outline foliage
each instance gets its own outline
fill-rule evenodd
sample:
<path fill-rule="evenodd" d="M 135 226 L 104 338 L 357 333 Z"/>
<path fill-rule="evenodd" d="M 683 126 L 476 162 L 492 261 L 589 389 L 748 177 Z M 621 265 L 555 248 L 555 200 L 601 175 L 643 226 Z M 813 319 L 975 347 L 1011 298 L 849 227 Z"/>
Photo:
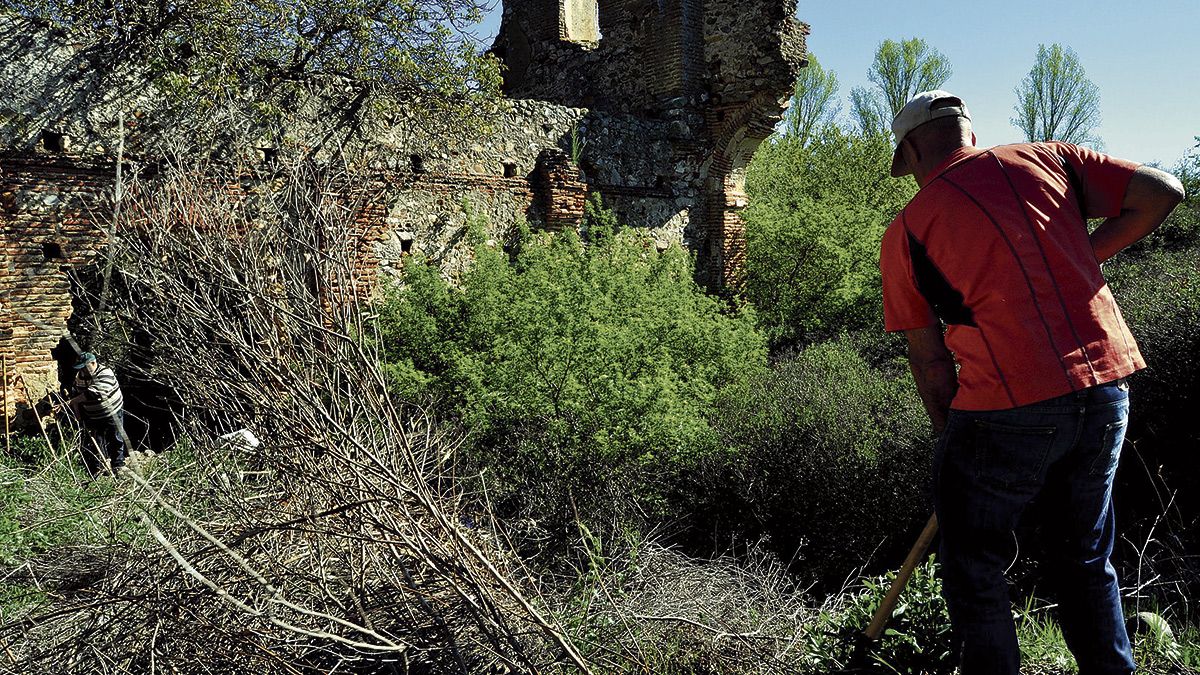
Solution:
<path fill-rule="evenodd" d="M 0 467 L 0 566 L 15 567 L 32 557 L 69 541 L 76 542 L 84 541 L 95 534 L 86 515 L 89 506 L 102 502 L 112 492 L 112 483 L 100 481 L 92 487 L 81 462 L 76 462 L 71 454 L 54 454 L 40 438 L 18 437 L 18 449 L 14 456 L 36 460 L 33 464 L 7 459 Z M 43 469 L 35 472 L 32 468 Z"/>
<path fill-rule="evenodd" d="M 879 274 L 877 260 L 879 245 L 887 221 L 881 222 L 879 213 L 867 208 L 838 202 L 828 203 L 805 199 L 786 211 L 766 210 L 746 220 L 754 224 L 747 228 L 746 295 L 760 310 L 760 317 L 773 342 L 787 342 L 831 334 L 840 330 L 864 328 L 878 323 L 881 311 Z"/>
<path fill-rule="evenodd" d="M 719 390 L 765 370 L 765 347 L 749 313 L 728 311 L 717 299 L 708 296 L 693 282 L 691 258 L 678 246 L 659 253 L 644 234 L 624 229 L 612 232 L 613 218 L 594 199 L 588 206 L 587 243 L 569 231 L 558 235 L 520 233 L 509 254 L 481 244 L 459 290 L 448 286 L 433 268 L 413 259 L 405 268 L 404 283 L 380 308 L 383 357 L 393 386 L 410 398 L 429 396 L 442 400 L 467 429 L 473 449 L 466 463 L 497 478 L 494 486 L 517 507 L 539 509 L 539 517 L 572 520 L 574 508 L 607 501 L 606 512 L 658 508 L 670 474 L 713 449 L 716 438 L 705 418 Z"/>
<path fill-rule="evenodd" d="M 862 580 L 862 588 L 847 598 L 839 598 L 822 616 L 823 629 L 809 630 L 806 636 L 808 643 L 806 650 L 811 656 L 814 672 L 828 672 L 852 667 L 858 661 L 873 665 L 872 671 L 910 675 L 954 672 L 957 664 L 947 609 L 941 593 L 941 584 L 935 561 L 932 557 L 916 567 L 881 638 L 874 644 L 863 643 L 860 637 L 896 576 L 896 572 Z"/>
<path fill-rule="evenodd" d="M 829 125 L 806 144 L 787 134 L 761 146 L 748 168 L 747 187 L 751 202 L 744 214 L 747 242 L 745 295 L 758 309 L 760 321 L 775 346 L 802 343 L 841 331 L 862 328 L 876 329 L 882 322 L 878 253 L 884 228 L 915 192 L 913 180 L 889 178 L 892 145 L 884 135 L 861 135 Z"/>
<path fill-rule="evenodd" d="M 1187 246 L 1200 244 L 1200 137 L 1196 137 L 1197 143 L 1179 162 L 1174 168 L 1173 172 L 1183 185 L 1186 193 L 1185 199 L 1153 234 L 1151 239 L 1173 247 Z"/>
<path fill-rule="evenodd" d="M 401 3 L 364 0 L 183 0 L 176 2 L 113 2 L 109 0 L 5 0 L 0 8 L 48 27 L 65 30 L 80 44 L 96 72 L 118 76 L 141 72 L 161 91 L 168 94 L 178 109 L 201 117 L 229 100 L 246 100 L 242 107 L 257 123 L 278 121 L 296 112 L 318 93 L 328 105 L 326 116 L 352 130 L 376 113 L 386 116 L 396 102 L 417 103 L 433 112 L 465 111 L 471 103 L 498 90 L 498 70 L 494 60 L 483 55 L 467 30 L 482 18 L 487 4 L 478 0 L 415 0 Z"/>
<path fill-rule="evenodd" d="M 852 91 L 852 114 L 863 133 L 886 133 L 891 120 L 915 93 L 939 88 L 953 74 L 948 58 L 919 37 L 897 41 L 888 39 L 879 44 L 867 74 L 873 88 L 856 87 Z"/>
<path fill-rule="evenodd" d="M 1200 431 L 1186 422 L 1200 404 L 1200 363 L 1190 356 L 1200 352 L 1200 265 L 1200 244 L 1180 247 L 1153 247 L 1134 253 L 1123 252 L 1104 268 L 1113 293 L 1149 367 L 1131 378 L 1131 416 L 1118 487 L 1127 496 L 1122 502 L 1127 524 L 1125 535 L 1129 541 L 1138 542 L 1137 561 L 1144 577 L 1157 579 L 1154 589 L 1170 594 L 1173 599 L 1190 599 L 1200 592 L 1200 565 L 1192 553 L 1200 546 L 1195 523 L 1200 522 L 1200 498 L 1186 487 L 1194 473 L 1194 448 L 1200 447 Z"/>
<path fill-rule="evenodd" d="M 909 530 L 918 531 L 930 509 L 925 493 L 933 438 L 910 377 L 889 378 L 867 364 L 848 337 L 814 345 L 778 365 L 769 376 L 739 388 L 730 388 L 722 395 L 716 424 L 728 452 L 703 464 L 691 492 L 700 500 L 695 510 L 703 531 L 716 530 L 717 539 L 770 537 L 768 547 L 785 559 L 794 561 L 794 571 L 818 583 L 821 589 L 836 588 L 854 569 L 905 548 Z"/>
<path fill-rule="evenodd" d="M 824 69 L 814 54 L 808 53 L 808 65 L 800 71 L 783 125 L 783 132 L 796 139 L 802 145 L 806 144 L 816 131 L 833 122 L 839 108 L 834 100 L 839 88 L 838 80 L 834 71 Z"/>
<path fill-rule="evenodd" d="M 1014 90 L 1017 98 L 1011 123 L 1022 131 L 1026 140 L 1031 142 L 1057 140 L 1079 144 L 1097 145 L 1100 141 L 1094 132 L 1100 121 L 1100 100 L 1098 88 L 1088 77 L 1074 50 L 1056 43 L 1048 46 L 1040 44 L 1031 70 Z"/>

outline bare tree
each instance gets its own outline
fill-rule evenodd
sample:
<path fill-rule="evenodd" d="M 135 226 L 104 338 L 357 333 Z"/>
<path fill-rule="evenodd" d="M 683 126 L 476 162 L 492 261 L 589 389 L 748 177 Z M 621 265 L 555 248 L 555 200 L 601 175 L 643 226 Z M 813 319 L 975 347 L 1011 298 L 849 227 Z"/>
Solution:
<path fill-rule="evenodd" d="M 887 132 L 887 125 L 909 99 L 918 92 L 940 88 L 953 72 L 948 58 L 919 37 L 898 41 L 888 39 L 880 43 L 868 72 L 868 78 L 872 84 L 872 88 L 856 87 L 852 92 L 852 111 L 863 132 Z"/>
<path fill-rule="evenodd" d="M 802 145 L 807 143 L 813 132 L 825 124 L 830 123 L 839 111 L 840 106 L 834 100 L 839 88 L 837 76 L 833 71 L 824 69 L 814 54 L 808 54 L 808 66 L 800 71 L 785 121 L 785 132 L 798 140 Z"/>
<path fill-rule="evenodd" d="M 1039 45 L 1034 65 L 1030 71 L 1014 90 L 1017 98 L 1011 123 L 1022 131 L 1028 142 L 1058 140 L 1072 143 L 1096 145 L 1101 141 L 1094 132 L 1100 121 L 1100 100 L 1098 88 L 1087 76 L 1074 49 L 1056 43 L 1049 46 Z"/>

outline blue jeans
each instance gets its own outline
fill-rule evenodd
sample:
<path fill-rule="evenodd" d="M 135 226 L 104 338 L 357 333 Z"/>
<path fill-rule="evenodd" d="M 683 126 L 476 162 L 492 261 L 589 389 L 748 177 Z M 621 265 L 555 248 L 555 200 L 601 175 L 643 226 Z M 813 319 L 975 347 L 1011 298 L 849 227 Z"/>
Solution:
<path fill-rule="evenodd" d="M 87 420 L 85 425 L 91 440 L 85 441 L 84 456 L 86 468 L 91 476 L 97 476 L 105 470 L 106 461 L 111 462 L 111 466 L 114 471 L 124 466 L 127 455 L 127 434 L 124 428 L 124 413 L 123 408 L 110 417 Z"/>
<path fill-rule="evenodd" d="M 1065 639 L 1077 661 L 1080 675 L 1132 673 L 1135 667 L 1124 623 L 1116 573 L 1110 561 L 1115 535 L 1111 491 L 1128 417 L 1128 394 L 1122 380 L 1030 405 L 999 411 L 952 411 L 934 456 L 934 496 L 942 537 L 940 553 L 944 592 L 956 637 L 962 644 L 962 675 L 998 674 L 1018 675 L 1020 656 L 1005 573 L 1015 556 L 1014 531 L 1021 515 L 1035 497 L 1045 505 L 1048 563 L 1060 610 L 1059 619 Z"/>

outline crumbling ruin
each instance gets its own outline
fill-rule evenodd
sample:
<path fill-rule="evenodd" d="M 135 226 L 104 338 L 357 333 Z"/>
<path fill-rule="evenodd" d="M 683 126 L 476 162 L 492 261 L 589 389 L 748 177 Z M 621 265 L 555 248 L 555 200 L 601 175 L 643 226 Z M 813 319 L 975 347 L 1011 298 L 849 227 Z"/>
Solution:
<path fill-rule="evenodd" d="M 624 223 L 648 230 L 661 247 L 680 242 L 697 253 L 700 279 L 714 288 L 734 284 L 744 250 L 739 210 L 745 206 L 744 170 L 756 147 L 772 132 L 790 96 L 797 69 L 803 65 L 805 26 L 793 19 L 794 3 L 787 0 L 748 0 L 739 4 L 704 0 L 507 0 L 494 50 L 504 63 L 503 99 L 486 133 L 433 139 L 400 127 L 378 136 L 378 154 L 387 158 L 366 187 L 378 196 L 357 218 L 362 230 L 349 245 L 359 252 L 358 291 L 367 293 L 380 273 L 396 269 L 401 257 L 420 251 L 452 271 L 467 260 L 462 234 L 469 211 L 485 216 L 497 235 L 510 229 L 519 217 L 551 230 L 579 224 L 588 192 L 599 192 Z M 28 27 L 9 22 L 0 27 L 0 93 L 7 102 L 0 113 L 0 231 L 4 237 L 0 255 L 0 350 L 10 362 L 6 413 L 56 387 L 58 367 L 51 354 L 65 332 L 72 301 L 67 269 L 95 263 L 109 235 L 99 229 L 97 214 L 110 207 L 122 152 L 151 161 L 147 137 L 171 126 L 155 116 L 144 92 L 94 105 L 79 93 L 87 68 L 68 39 L 47 34 L 32 40 Z M 276 149 L 261 148 L 268 162 Z"/>

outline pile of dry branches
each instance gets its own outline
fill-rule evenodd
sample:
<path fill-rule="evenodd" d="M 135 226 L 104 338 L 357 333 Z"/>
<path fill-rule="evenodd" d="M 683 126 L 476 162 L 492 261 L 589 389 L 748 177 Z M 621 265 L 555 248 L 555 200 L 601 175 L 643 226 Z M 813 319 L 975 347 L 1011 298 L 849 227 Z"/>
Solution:
<path fill-rule="evenodd" d="M 48 477 L 77 461 L 61 446 L 51 466 L 25 480 L 31 498 L 54 506 L 37 516 L 43 524 L 60 519 L 85 519 L 85 536 L 76 535 L 4 574 L 4 584 L 39 590 L 45 599 L 0 616 L 0 672 L 335 673 L 658 672 L 669 666 L 690 672 L 791 673 L 805 659 L 796 651 L 802 626 L 811 616 L 779 565 L 747 572 L 736 565 L 698 561 L 648 544 L 635 552 L 584 536 L 578 547 L 584 566 L 568 574 L 530 573 L 483 499 L 463 494 L 453 471 L 461 437 L 419 408 L 393 400 L 380 369 L 369 305 L 362 303 L 362 209 L 379 197 L 348 172 L 298 165 L 273 178 L 231 183 L 176 170 L 124 188 L 110 225 L 110 254 L 89 286 L 91 346 L 126 377 L 127 398 L 161 390 L 174 424 L 175 446 L 134 475 L 63 486 Z"/>
<path fill-rule="evenodd" d="M 122 321 L 107 339 L 127 342 L 146 379 L 167 385 L 174 393 L 181 444 L 160 461 L 167 464 L 193 458 L 188 471 L 128 476 L 117 492 L 137 521 L 105 545 L 48 554 L 26 566 L 26 575 L 51 588 L 50 601 L 17 617 L 6 617 L 0 632 L 9 666 L 23 672 L 89 671 L 104 672 L 545 672 L 561 665 L 587 668 L 568 636 L 553 622 L 513 558 L 469 518 L 442 469 L 457 443 L 421 413 L 392 401 L 371 349 L 373 334 L 353 291 L 357 201 L 371 197 L 341 176 L 294 167 L 288 179 L 247 195 L 181 172 L 129 187 L 113 228 L 111 277 L 103 283 L 99 306 Z M 257 447 L 244 436 L 220 437 L 245 429 L 262 442 Z"/>

